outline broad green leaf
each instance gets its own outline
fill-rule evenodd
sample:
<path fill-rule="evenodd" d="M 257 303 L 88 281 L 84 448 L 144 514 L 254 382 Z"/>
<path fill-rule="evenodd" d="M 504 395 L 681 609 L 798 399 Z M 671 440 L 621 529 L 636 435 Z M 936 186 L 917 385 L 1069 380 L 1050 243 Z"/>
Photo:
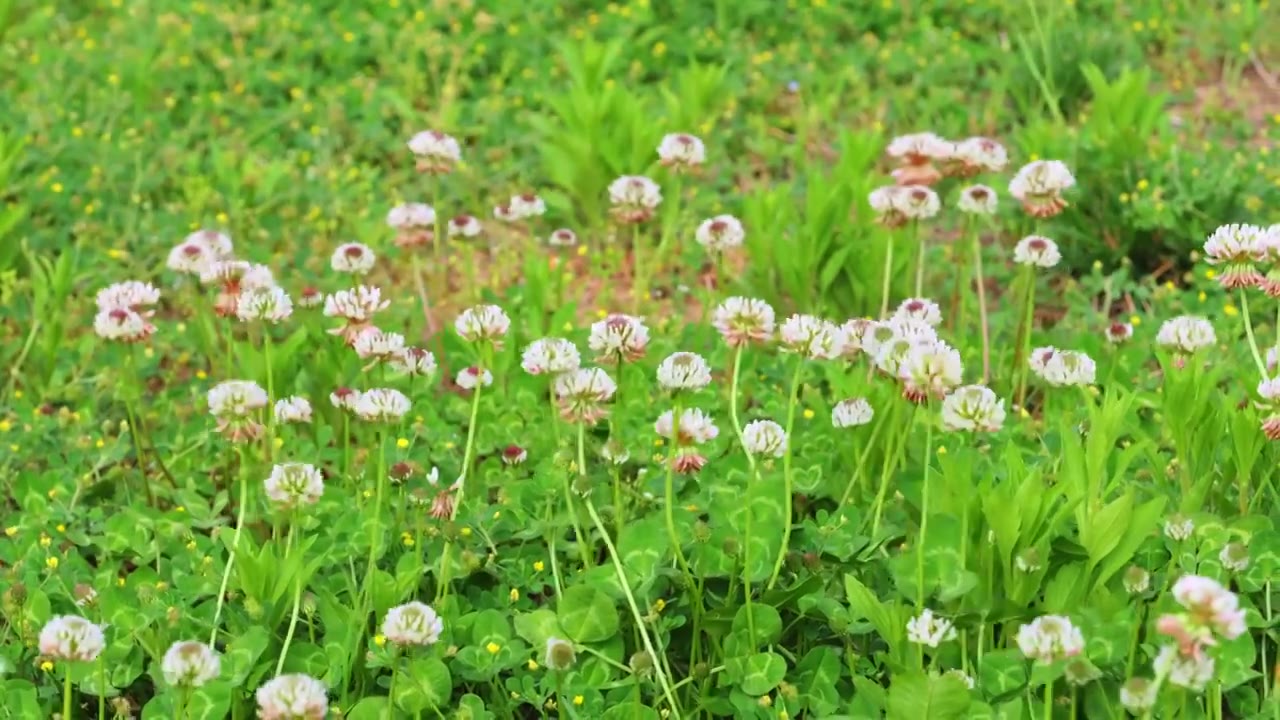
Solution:
<path fill-rule="evenodd" d="M 959 720 L 967 717 L 971 699 L 969 691 L 963 680 L 950 675 L 928 676 L 918 671 L 911 671 L 896 675 L 891 682 L 888 695 L 887 720 Z"/>
<path fill-rule="evenodd" d="M 754 647 L 775 643 L 781 637 L 783 626 L 782 619 L 777 610 L 770 605 L 765 605 L 758 603 L 753 603 L 750 607 L 750 612 L 748 616 L 748 606 L 744 605 L 740 607 L 733 620 L 732 631 L 750 636 Z M 754 627 L 754 636 L 749 632 Z"/>
<path fill-rule="evenodd" d="M 438 658 L 416 658 L 409 662 L 407 668 L 397 678 L 394 701 L 396 706 L 410 713 L 417 713 L 427 710 L 448 707 L 452 691 L 452 679 L 448 667 Z"/>
<path fill-rule="evenodd" d="M 582 643 L 598 642 L 610 638 L 619 630 L 619 616 L 613 603 L 607 595 L 593 587 L 580 585 L 566 589 L 559 601 L 557 613 L 560 625 L 571 640 Z"/>
<path fill-rule="evenodd" d="M 761 696 L 773 689 L 782 681 L 786 674 L 787 666 L 783 657 L 775 653 L 767 652 L 753 655 L 746 659 L 742 678 L 739 684 L 743 692 L 753 696 Z"/>

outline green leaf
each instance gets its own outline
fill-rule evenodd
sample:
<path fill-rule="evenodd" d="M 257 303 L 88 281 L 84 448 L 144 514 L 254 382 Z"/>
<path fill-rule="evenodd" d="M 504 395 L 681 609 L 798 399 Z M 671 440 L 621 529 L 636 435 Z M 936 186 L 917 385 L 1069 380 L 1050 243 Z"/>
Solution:
<path fill-rule="evenodd" d="M 732 624 L 732 632 L 750 636 L 750 631 L 754 626 L 755 634 L 751 638 L 753 648 L 774 643 L 780 639 L 783 627 L 782 618 L 776 609 L 770 605 L 755 603 L 750 606 L 743 605 L 735 615 Z"/>
<path fill-rule="evenodd" d="M 837 686 L 843 670 L 839 657 L 831 647 L 816 647 L 809 651 L 797 665 L 795 671 L 796 685 L 802 699 L 817 716 L 824 717 L 831 714 L 838 707 L 840 698 Z"/>
<path fill-rule="evenodd" d="M 264 628 L 252 625 L 229 644 L 221 659 L 222 677 L 233 685 L 242 685 L 248 677 L 259 658 L 270 644 L 270 634 Z"/>
<path fill-rule="evenodd" d="M 452 716 L 454 720 L 493 720 L 494 715 L 486 709 L 484 702 L 479 696 L 472 694 L 466 694 L 459 701 L 458 708 Z"/>
<path fill-rule="evenodd" d="M 1126 493 L 1125 495 L 1093 513 L 1081 524 L 1080 541 L 1088 554 L 1090 565 L 1096 567 L 1120 542 L 1131 522 L 1133 511 L 1133 493 Z M 1077 512 L 1083 514 L 1087 506 L 1083 505 Z"/>
<path fill-rule="evenodd" d="M 418 713 L 425 710 L 442 708 L 448 705 L 452 692 L 452 679 L 448 667 L 438 658 L 416 658 L 409 662 L 407 668 L 400 676 L 396 685 L 394 701 L 396 706 L 410 713 Z"/>
<path fill-rule="evenodd" d="M 917 671 L 896 675 L 890 686 L 888 697 L 887 720 L 958 720 L 967 717 L 971 699 L 968 688 L 961 679 L 949 675 L 931 677 Z"/>
<path fill-rule="evenodd" d="M 770 652 L 754 654 L 746 659 L 740 684 L 742 691 L 753 696 L 761 696 L 778 686 L 785 676 L 787 668 L 785 660 L 778 654 Z"/>
<path fill-rule="evenodd" d="M 607 595 L 593 587 L 580 585 L 566 589 L 559 601 L 557 614 L 561 626 L 570 639 L 580 643 L 598 642 L 608 639 L 618 632 L 619 618 L 613 603 Z"/>
<path fill-rule="evenodd" d="M 1000 650 L 987 653 L 983 656 L 979 672 L 979 681 L 981 690 L 993 703 L 1010 697 L 1021 691 L 1027 685 L 1028 679 L 1025 658 L 1017 650 Z"/>
<path fill-rule="evenodd" d="M 566 634 L 561 630 L 556 614 L 548 608 L 540 608 L 532 612 L 515 615 L 514 624 L 516 634 L 536 648 L 544 648 L 549 637 L 561 637 Z"/>
<path fill-rule="evenodd" d="M 614 706 L 605 711 L 601 716 L 601 720 L 659 720 L 661 716 L 658 712 L 652 708 L 632 702 Z"/>
<path fill-rule="evenodd" d="M 852 575 L 846 573 L 845 578 L 846 592 L 851 612 L 858 618 L 864 618 L 871 622 L 884 641 L 889 645 L 891 651 L 897 648 L 901 630 L 895 622 L 896 613 L 879 601 L 877 597 L 864 585 Z"/>
<path fill-rule="evenodd" d="M 387 714 L 387 698 L 383 695 L 373 697 L 366 697 L 357 702 L 344 716 L 344 720 L 385 720 Z"/>

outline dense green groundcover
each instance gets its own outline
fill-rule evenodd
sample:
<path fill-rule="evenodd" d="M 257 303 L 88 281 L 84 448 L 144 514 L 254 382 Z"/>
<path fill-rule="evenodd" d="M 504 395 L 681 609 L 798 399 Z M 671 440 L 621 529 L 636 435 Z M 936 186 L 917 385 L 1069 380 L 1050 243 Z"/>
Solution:
<path fill-rule="evenodd" d="M 654 3 L 214 4 L 150 0 L 134 3 L 12 3 L 0 9 L 11 97 L 1 133 L 0 358 L 12 371 L 0 389 L 0 717 L 461 718 L 1270 718 L 1280 717 L 1277 604 L 1279 383 L 1268 381 L 1280 343 L 1280 214 L 1272 143 L 1280 112 L 1266 93 L 1278 15 L 1267 4 L 965 2 L 929 10 L 909 3 Z M 687 169 L 654 151 L 675 131 L 704 139 L 706 159 Z M 1008 150 L 957 159 L 926 128 L 951 138 L 994 137 Z M 933 188 L 888 190 L 893 169 Z M 432 127 L 459 139 L 460 162 L 442 138 L 412 137 Z"/>

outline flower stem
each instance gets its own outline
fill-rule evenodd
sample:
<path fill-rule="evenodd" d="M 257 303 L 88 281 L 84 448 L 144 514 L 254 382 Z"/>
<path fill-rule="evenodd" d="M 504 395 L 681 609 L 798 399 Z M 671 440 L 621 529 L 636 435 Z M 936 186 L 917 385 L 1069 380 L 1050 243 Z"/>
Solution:
<path fill-rule="evenodd" d="M 573 499 L 573 492 L 568 473 L 562 473 L 565 501 L 574 531 L 578 551 L 584 570 L 588 569 L 593 565 L 587 545 L 589 537 L 582 529 Z M 579 421 L 577 435 L 577 463 L 579 476 L 585 476 L 585 423 Z"/>
<path fill-rule="evenodd" d="M 1053 714 L 1053 682 L 1051 681 L 1046 683 L 1044 694 L 1044 720 L 1052 720 Z"/>
<path fill-rule="evenodd" d="M 921 611 L 924 609 L 925 592 L 924 579 L 925 555 L 925 546 L 927 541 L 930 487 L 930 470 L 931 466 L 933 437 L 932 433 L 933 423 L 926 419 L 926 450 L 924 461 L 921 502 L 920 536 L 917 547 L 916 579 L 917 585 L 917 609 Z"/>
<path fill-rule="evenodd" d="M 752 519 L 754 512 L 754 504 L 751 497 L 751 490 L 749 486 L 745 499 L 745 509 L 743 527 L 743 542 L 742 546 L 743 562 L 744 602 L 747 613 L 747 620 L 751 641 L 750 647 L 753 652 L 756 647 L 757 638 L 752 605 L 752 570 L 750 549 L 753 540 Z M 754 485 L 759 487 L 761 480 L 758 466 L 753 461 L 751 479 Z"/>
<path fill-rule="evenodd" d="M 882 319 L 887 315 L 890 291 L 892 272 L 894 244 L 895 235 L 890 231 L 887 245 L 882 278 L 882 296 L 879 315 L 878 319 Z"/>
<path fill-rule="evenodd" d="M 295 589 L 290 620 L 287 631 L 277 663 L 275 673 L 277 676 L 281 674 L 286 660 L 288 651 L 294 635 L 299 615 L 301 601 L 302 585 L 300 576 L 295 576 Z M 301 564 L 298 565 L 299 571 L 301 570 Z"/>
<path fill-rule="evenodd" d="M 464 457 L 457 490 L 450 516 L 450 523 L 455 521 L 463 500 L 474 450 L 479 405 L 484 385 L 479 381 L 473 392 Z M 441 556 L 437 576 L 440 582 L 437 589 L 436 604 L 440 603 L 447 595 L 449 589 L 451 568 L 449 562 L 453 544 L 452 540 L 446 540 Z"/>
<path fill-rule="evenodd" d="M 386 706 L 386 716 L 387 720 L 391 720 L 394 716 L 396 682 L 398 674 L 399 662 L 399 648 L 393 648 L 391 656 L 391 673 L 388 690 L 388 698 Z"/>
<path fill-rule="evenodd" d="M 918 247 L 917 263 L 915 281 L 915 297 L 921 297 L 923 293 L 924 277 L 924 273 L 927 251 L 927 237 L 925 233 L 921 232 L 918 221 L 912 221 L 912 233 L 917 241 Z"/>
<path fill-rule="evenodd" d="M 69 661 L 64 668 L 63 708 L 62 717 L 68 720 L 72 717 L 71 713 L 72 699 L 72 691 L 71 668 Z"/>
<path fill-rule="evenodd" d="M 805 360 L 801 354 L 797 357 L 790 385 L 787 415 L 786 434 L 788 441 L 783 460 L 784 486 L 783 535 L 778 555 L 770 578 L 766 586 L 766 590 L 772 590 L 780 575 L 788 551 L 792 527 L 792 494 L 793 490 L 792 461 L 795 445 L 792 439 L 799 385 Z"/>
<path fill-rule="evenodd" d="M 589 495 L 585 499 L 585 505 L 588 513 L 601 535 L 609 554 L 619 583 L 641 636 L 642 644 L 654 661 L 654 673 L 665 697 L 675 717 L 684 717 L 674 694 L 668 678 L 662 670 L 658 654 L 648 632 L 617 551 Z"/>
<path fill-rule="evenodd" d="M 1018 378 L 1017 385 L 1017 403 L 1018 407 L 1025 410 L 1026 385 L 1029 368 L 1028 364 L 1031 342 L 1032 327 L 1034 319 L 1035 285 L 1034 270 L 1032 266 L 1027 266 L 1023 276 L 1026 286 L 1024 305 L 1024 314 L 1019 327 L 1018 345 L 1015 351 L 1015 359 L 1014 376 Z"/>
<path fill-rule="evenodd" d="M 729 410 L 732 425 L 740 446 L 742 447 L 750 467 L 754 472 L 756 465 L 756 460 L 753 454 L 747 450 L 737 407 L 741 362 L 744 346 L 740 345 L 735 349 L 731 373 Z"/>
<path fill-rule="evenodd" d="M 248 503 L 247 494 L 248 481 L 246 477 L 246 465 L 243 450 L 238 449 L 240 489 L 236 522 L 231 549 L 221 582 L 215 609 L 209 645 L 215 648 L 220 619 L 230 575 L 235 561 Z"/>
<path fill-rule="evenodd" d="M 263 324 L 262 331 L 264 361 L 266 372 L 267 394 L 270 403 L 275 401 L 272 355 L 272 340 L 269 325 Z M 266 427 L 264 449 L 264 453 L 267 463 L 271 463 L 274 450 L 274 436 L 275 414 L 269 406 L 266 415 Z"/>
<path fill-rule="evenodd" d="M 140 396 L 142 388 L 136 366 L 133 348 L 126 354 L 127 364 L 127 373 L 135 386 L 126 390 L 125 407 L 129 425 L 129 435 L 134 446 L 137 465 L 149 506 L 153 508 L 157 507 L 151 484 L 147 477 L 145 457 L 140 436 L 141 429 L 140 412 L 135 410 L 133 392 L 135 388 Z"/>
<path fill-rule="evenodd" d="M 632 308 L 633 314 L 638 314 L 641 303 L 647 292 L 647 278 L 642 267 L 642 258 L 640 232 L 640 224 L 635 222 L 632 226 L 632 277 L 633 281 L 631 290 L 633 295 L 632 300 Z"/>
<path fill-rule="evenodd" d="M 674 506 L 676 500 L 674 490 L 674 467 L 679 449 L 679 443 L 680 431 L 679 426 L 682 409 L 677 398 L 672 411 L 672 427 L 671 450 L 668 458 L 664 489 L 664 505 L 665 519 L 669 538 L 677 561 L 691 587 L 693 586 L 692 575 L 682 549 L 674 518 Z"/>
<path fill-rule="evenodd" d="M 869 439 L 860 456 L 844 492 L 831 516 L 838 520 L 845 504 L 848 500 L 857 484 L 858 479 L 863 475 L 863 469 L 871 451 L 875 444 L 875 440 L 885 423 L 879 421 L 875 426 Z"/>
<path fill-rule="evenodd" d="M 982 364 L 983 370 L 980 384 L 986 385 L 989 381 L 991 373 L 990 366 L 990 349 L 989 326 L 987 312 L 985 283 L 983 269 L 981 233 L 975 229 L 972 234 L 976 289 L 977 295 L 981 338 L 982 344 Z"/>
<path fill-rule="evenodd" d="M 1241 311 L 1244 322 L 1247 338 L 1251 352 L 1261 377 L 1266 378 L 1268 376 L 1265 363 L 1260 352 L 1255 338 L 1249 310 L 1247 296 L 1243 288 L 1239 290 L 1239 294 L 1241 305 Z"/>

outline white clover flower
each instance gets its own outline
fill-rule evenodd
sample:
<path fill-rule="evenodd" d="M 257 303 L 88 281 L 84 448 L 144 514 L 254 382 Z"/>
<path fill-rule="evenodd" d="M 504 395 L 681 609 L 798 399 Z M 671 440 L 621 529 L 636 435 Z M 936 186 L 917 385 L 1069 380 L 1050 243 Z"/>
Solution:
<path fill-rule="evenodd" d="M 173 247 L 168 255 L 166 264 L 169 269 L 183 274 L 200 275 L 212 264 L 220 260 L 204 242 L 187 240 Z"/>
<path fill-rule="evenodd" d="M 608 413 L 603 405 L 613 397 L 617 389 L 617 385 L 607 372 L 599 368 L 577 368 L 560 374 L 554 381 L 553 390 L 563 418 L 571 422 L 596 423 Z"/>
<path fill-rule="evenodd" d="M 1084 639 L 1082 634 L 1067 617 L 1058 615 L 1043 615 L 1029 624 L 1022 625 L 1017 633 L 1016 640 L 1020 650 L 1028 658 L 1043 664 L 1048 664 L 1081 654 L 1084 648 Z"/>
<path fill-rule="evenodd" d="M 547 638 L 544 655 L 544 665 L 551 669 L 559 671 L 568 670 L 576 663 L 576 654 L 574 646 L 568 641 L 553 636 Z"/>
<path fill-rule="evenodd" d="M 1153 668 L 1157 676 L 1165 677 L 1171 685 L 1184 688 L 1198 693 L 1203 691 L 1208 682 L 1212 679 L 1215 667 L 1214 659 L 1206 653 L 1181 654 L 1175 645 L 1167 645 L 1162 648 L 1153 662 Z"/>
<path fill-rule="evenodd" d="M 959 352 L 942 341 L 914 345 L 907 353 L 905 359 L 899 366 L 899 377 L 904 383 L 904 395 L 915 402 L 922 402 L 931 397 L 942 398 L 952 389 L 962 382 L 963 368 Z"/>
<path fill-rule="evenodd" d="M 1021 265 L 1044 268 L 1051 268 L 1057 265 L 1061 260 L 1061 255 L 1055 242 L 1049 238 L 1033 235 L 1024 238 L 1017 243 L 1014 249 L 1013 258 L 1014 262 Z"/>
<path fill-rule="evenodd" d="M 215 416 L 247 416 L 267 406 L 268 402 L 267 393 L 256 382 L 239 380 L 223 381 L 211 388 L 206 395 L 210 413 Z"/>
<path fill-rule="evenodd" d="M 144 316 L 132 310 L 118 308 L 98 312 L 94 319 L 94 333 L 105 340 L 125 342 L 139 342 L 153 335 L 156 329 Z"/>
<path fill-rule="evenodd" d="M 666 410 L 655 423 L 655 433 L 680 445 L 700 445 L 715 439 L 718 435 L 718 429 L 709 415 L 696 408 L 689 408 L 681 411 L 677 428 L 672 410 Z"/>
<path fill-rule="evenodd" d="M 519 221 L 520 217 L 508 202 L 494 206 L 493 212 L 493 216 L 496 220 L 507 223 L 513 223 Z"/>
<path fill-rule="evenodd" d="M 1104 335 L 1110 344 L 1120 344 L 1125 342 L 1132 338 L 1134 331 L 1133 325 L 1127 322 L 1113 322 L 1107 328 Z"/>
<path fill-rule="evenodd" d="M 368 421 L 379 421 L 390 422 L 400 420 L 411 408 L 411 404 L 408 398 L 398 390 L 383 388 L 376 388 L 359 393 L 353 404 L 353 412 L 361 419 Z"/>
<path fill-rule="evenodd" d="M 354 412 L 355 406 L 361 395 L 360 391 L 344 387 L 339 387 L 329 395 L 330 401 L 333 406 L 338 409 L 350 412 Z"/>
<path fill-rule="evenodd" d="M 941 204 L 937 193 L 927 186 L 919 185 L 904 185 L 899 192 L 893 194 L 892 199 L 893 207 L 904 217 L 909 220 L 924 220 L 934 217 L 940 210 Z"/>
<path fill-rule="evenodd" d="M 476 366 L 469 366 L 461 369 L 457 374 L 455 380 L 456 384 L 461 388 L 468 391 L 474 390 L 480 386 L 490 386 L 493 381 L 493 377 L 490 371 Z"/>
<path fill-rule="evenodd" d="M 1003 400 L 999 399 L 993 391 L 982 385 L 968 385 L 956 389 L 943 399 L 941 415 L 943 428 L 950 431 L 997 432 L 1003 425 L 1006 415 Z"/>
<path fill-rule="evenodd" d="M 366 327 L 355 337 L 353 348 L 359 358 L 367 360 L 382 361 L 389 361 L 403 353 L 406 348 L 405 338 L 400 333 L 386 332 L 374 327 Z"/>
<path fill-rule="evenodd" d="M 51 617 L 42 628 L 38 638 L 38 647 L 40 654 L 57 660 L 77 662 L 91 662 L 97 659 L 105 647 L 105 640 L 102 627 L 78 616 L 60 615 Z"/>
<path fill-rule="evenodd" d="M 523 353 L 521 363 L 522 368 L 531 375 L 539 375 L 548 373 L 557 374 L 573 371 L 580 367 L 581 361 L 579 350 L 573 342 L 562 338 L 544 338 L 535 341 L 528 346 Z"/>
<path fill-rule="evenodd" d="M 269 288 L 246 290 L 239 295 L 236 305 L 235 312 L 237 317 L 243 322 L 261 321 L 273 324 L 277 324 L 289 318 L 293 311 L 293 303 L 288 294 L 281 287 L 274 286 Z"/>
<path fill-rule="evenodd" d="M 345 243 L 337 248 L 331 258 L 331 266 L 334 271 L 360 275 L 366 274 L 372 270 L 377 257 L 369 247 L 360 243 Z"/>
<path fill-rule="evenodd" d="M 1163 525 L 1163 531 L 1166 536 L 1173 540 L 1180 542 L 1190 538 L 1194 531 L 1195 525 L 1192 519 L 1181 514 L 1175 514 L 1168 517 Z"/>
<path fill-rule="evenodd" d="M 868 318 L 852 318 L 840 326 L 846 340 L 843 351 L 843 357 L 851 360 L 862 354 L 865 350 L 864 339 L 868 332 L 876 322 Z"/>
<path fill-rule="evenodd" d="M 869 424 L 874 416 L 874 411 L 868 400 L 860 397 L 843 400 L 834 406 L 832 412 L 832 423 L 835 428 L 849 428 Z"/>
<path fill-rule="evenodd" d="M 949 676 L 954 677 L 964 683 L 969 690 L 973 690 L 975 686 L 974 678 L 963 671 L 959 669 L 951 669 L 943 673 L 944 677 Z"/>
<path fill-rule="evenodd" d="M 662 200 L 660 187 L 652 180 L 643 176 L 622 176 L 611 183 L 608 188 L 608 192 L 611 204 L 611 212 L 621 223 L 638 223 L 650 219 Z"/>
<path fill-rule="evenodd" d="M 1093 385 L 1096 378 L 1096 363 L 1083 352 L 1058 350 L 1050 348 L 1041 348 L 1033 352 L 1028 362 L 1033 372 L 1050 385 L 1056 387 Z"/>
<path fill-rule="evenodd" d="M 302 674 L 288 674 L 275 677 L 257 689 L 255 697 L 259 707 L 258 714 L 259 720 L 323 720 L 328 714 L 327 688 L 322 682 L 308 675 Z"/>
<path fill-rule="evenodd" d="M 871 358 L 873 362 L 878 355 L 882 347 L 897 340 L 903 339 L 898 332 L 898 323 L 890 323 L 873 320 L 861 326 L 861 334 L 857 341 L 863 352 Z M 930 326 L 924 323 L 918 324 L 932 331 Z M 853 329 L 850 325 L 846 324 L 846 331 Z"/>
<path fill-rule="evenodd" d="M 782 351 L 789 353 L 801 354 L 811 359 L 823 359 L 830 360 L 840 358 L 847 342 L 843 328 L 829 321 L 809 315 L 793 314 L 782 323 L 779 329 L 779 335 Z"/>
<path fill-rule="evenodd" d="M 925 341 L 914 341 L 904 338 L 896 337 L 880 345 L 877 350 L 874 360 L 875 367 L 883 373 L 894 378 L 900 378 L 902 368 L 908 357 L 917 346 L 933 344 Z"/>
<path fill-rule="evenodd" d="M 517 219 L 527 219 L 544 215 L 546 211 L 546 205 L 542 198 L 532 193 L 526 193 L 512 196 L 508 204 L 510 210 Z"/>
<path fill-rule="evenodd" d="M 274 415 L 277 423 L 281 424 L 292 423 L 310 423 L 312 419 L 312 408 L 310 403 L 306 398 L 299 396 L 291 396 L 278 400 L 274 405 Z"/>
<path fill-rule="evenodd" d="M 460 337 L 467 342 L 475 342 L 488 341 L 493 343 L 495 347 L 500 345 L 502 339 L 507 333 L 510 327 L 510 319 L 498 305 L 478 305 L 463 311 L 455 321 L 455 328 Z"/>
<path fill-rule="evenodd" d="M 1065 164 L 1056 160 L 1039 160 L 1027 164 L 1019 170 L 1009 184 L 1009 192 L 1022 203 L 1026 212 L 1037 217 L 1050 217 L 1059 213 L 1068 205 L 1061 196 L 1063 191 L 1075 186 L 1075 179 Z"/>
<path fill-rule="evenodd" d="M 601 448 L 601 456 L 607 461 L 614 465 L 620 465 L 624 464 L 630 459 L 630 455 L 626 448 L 621 442 L 614 438 L 610 438 Z"/>
<path fill-rule="evenodd" d="M 938 326 L 942 321 L 942 317 L 940 309 L 936 303 L 926 298 L 909 298 L 901 303 L 895 311 L 892 317 L 901 321 L 906 319 L 921 321 L 932 327 Z"/>
<path fill-rule="evenodd" d="M 657 368 L 657 379 L 660 386 L 669 390 L 696 390 L 708 386 L 712 380 L 711 370 L 705 358 L 696 353 L 686 352 L 676 352 L 664 359 Z"/>
<path fill-rule="evenodd" d="M 716 252 L 721 252 L 741 246 L 745 239 L 745 230 L 740 220 L 731 215 L 723 214 L 703 221 L 696 230 L 695 237 L 696 242 L 709 251 Z"/>
<path fill-rule="evenodd" d="M 230 259 L 233 252 L 233 245 L 231 237 L 223 232 L 211 229 L 200 229 L 187 235 L 183 242 L 198 244 L 208 249 L 213 259 L 218 260 Z"/>
<path fill-rule="evenodd" d="M 877 338 L 879 344 L 882 345 L 893 339 L 904 340 L 912 344 L 925 344 L 941 342 L 936 330 L 932 325 L 921 318 L 898 314 L 883 322 L 883 326 L 890 330 L 892 334 L 885 334 Z"/>
<path fill-rule="evenodd" d="M 930 609 L 926 608 L 921 611 L 920 615 L 909 620 L 906 625 L 908 641 L 933 648 L 937 648 L 942 642 L 953 640 L 957 637 L 957 633 L 951 621 L 935 615 Z"/>
<path fill-rule="evenodd" d="M 1131 594 L 1138 594 L 1145 593 L 1150 587 L 1151 574 L 1141 566 L 1133 565 L 1127 569 L 1125 574 L 1122 579 L 1122 584 L 1127 592 Z"/>
<path fill-rule="evenodd" d="M 403 232 L 419 231 L 433 229 L 437 218 L 436 212 L 432 206 L 422 203 L 407 203 L 394 206 L 389 210 L 386 219 L 387 225 L 393 229 Z"/>
<path fill-rule="evenodd" d="M 971 137 L 955 143 L 952 161 L 957 167 L 956 174 L 962 176 L 971 176 L 985 172 L 994 173 L 1002 172 L 1008 164 L 1007 150 L 997 141 L 983 137 Z"/>
<path fill-rule="evenodd" d="M 742 438 L 745 449 L 750 455 L 763 455 L 777 457 L 782 457 L 786 452 L 788 444 L 788 437 L 782 426 L 771 420 L 756 420 L 748 423 L 742 430 Z"/>
<path fill-rule="evenodd" d="M 731 347 L 738 347 L 753 342 L 766 342 L 773 337 L 775 326 L 775 314 L 773 308 L 762 299 L 738 297 L 727 298 L 715 308 L 712 314 L 712 324 Z"/>
<path fill-rule="evenodd" d="M 229 259 L 212 263 L 205 268 L 200 277 L 202 284 L 211 284 L 218 283 L 224 285 L 224 290 L 237 292 L 242 290 L 265 289 L 275 286 L 274 275 L 267 266 L 243 261 Z"/>
<path fill-rule="evenodd" d="M 391 301 L 382 299 L 380 288 L 367 286 L 359 286 L 354 288 L 333 293 L 325 298 L 323 314 L 327 317 L 341 318 L 346 321 L 345 327 L 328 330 L 330 334 L 341 335 L 349 343 L 353 342 L 362 330 L 369 325 L 374 314 L 388 307 Z"/>
<path fill-rule="evenodd" d="M 597 362 L 615 362 L 619 360 L 634 361 L 643 357 L 649 341 L 649 330 L 641 318 L 620 314 L 613 314 L 592 324 L 588 340 L 588 347 L 597 354 Z"/>
<path fill-rule="evenodd" d="M 461 160 L 461 148 L 456 139 L 444 133 L 434 130 L 420 131 L 412 136 L 406 144 L 417 159 L 418 171 L 433 174 L 448 174 Z"/>
<path fill-rule="evenodd" d="M 1270 233 L 1259 226 L 1248 224 L 1229 224 L 1218 227 L 1207 239 L 1203 247 L 1206 262 L 1211 265 L 1224 267 L 1216 277 L 1218 284 L 1227 289 L 1247 288 L 1264 284 L 1264 277 L 1254 264 L 1268 259 L 1273 250 Z"/>
<path fill-rule="evenodd" d="M 548 244 L 553 247 L 570 247 L 576 245 L 578 241 L 577 235 L 572 230 L 565 228 L 561 228 L 552 232 L 548 238 Z"/>
<path fill-rule="evenodd" d="M 1215 332 L 1211 323 L 1202 317 L 1191 315 L 1182 315 L 1163 322 L 1156 336 L 1156 344 L 1176 353 L 1190 355 L 1214 345 L 1217 341 Z"/>
<path fill-rule="evenodd" d="M 1227 589 L 1219 582 L 1210 578 L 1192 575 L 1183 575 L 1173 584 L 1172 593 L 1175 600 L 1190 612 L 1191 616 L 1198 622 L 1209 625 L 1217 634 L 1229 640 L 1237 638 L 1246 631 L 1245 618 L 1245 611 L 1239 607 L 1239 597 Z"/>
<path fill-rule="evenodd" d="M 951 158 L 955 151 L 955 145 L 936 134 L 931 132 L 922 132 L 895 137 L 890 141 L 886 151 L 891 158 L 907 164 L 922 164 L 934 161 L 943 161 Z"/>
<path fill-rule="evenodd" d="M 1247 546 L 1239 542 L 1232 542 L 1224 545 L 1218 557 L 1224 568 L 1237 573 L 1244 572 L 1248 567 L 1250 563 L 1250 559 Z"/>
<path fill-rule="evenodd" d="M 1157 689 L 1148 679 L 1135 677 L 1128 680 L 1120 689 L 1119 698 L 1122 705 L 1131 715 L 1139 716 L 1154 708 L 1157 698 Z"/>
<path fill-rule="evenodd" d="M 473 216 L 465 214 L 461 214 L 450 219 L 447 226 L 447 232 L 449 237 L 454 237 L 473 238 L 479 236 L 483 230 L 483 226 L 479 219 Z"/>
<path fill-rule="evenodd" d="M 296 305 L 306 308 L 314 307 L 325 304 L 325 295 L 315 287 L 311 286 L 303 287 Z"/>
<path fill-rule="evenodd" d="M 206 644 L 194 641 L 182 641 L 172 644 L 161 660 L 161 673 L 169 686 L 197 688 L 217 678 L 220 672 L 220 659 L 218 654 Z"/>
<path fill-rule="evenodd" d="M 906 223 L 907 218 L 899 207 L 899 197 L 903 191 L 902 186 L 893 185 L 879 187 L 868 194 L 868 202 L 879 223 L 890 228 L 899 227 Z"/>
<path fill-rule="evenodd" d="M 956 207 L 962 212 L 974 215 L 992 215 L 997 211 L 998 203 L 998 196 L 994 189 L 984 185 L 972 185 L 961 190 L 959 199 Z"/>
<path fill-rule="evenodd" d="M 437 643 L 443 631 L 443 621 L 432 607 L 420 602 L 414 601 L 388 609 L 382 625 L 382 634 L 388 641 L 401 646 L 423 646 Z"/>
<path fill-rule="evenodd" d="M 119 309 L 141 312 L 140 308 L 152 306 L 158 303 L 160 298 L 160 291 L 149 283 L 131 280 L 113 284 L 99 291 L 96 296 L 96 303 L 99 311 L 107 311 Z"/>
<path fill-rule="evenodd" d="M 292 462 L 274 465 L 269 476 L 264 482 L 265 493 L 268 499 L 281 508 L 291 509 L 304 505 L 313 505 L 320 499 L 324 490 L 323 477 L 319 469 L 310 464 Z"/>
<path fill-rule="evenodd" d="M 658 154 L 661 164 L 678 169 L 686 170 L 698 167 L 705 163 L 705 146 L 702 140 L 692 135 L 685 133 L 672 133 L 664 136 L 657 149 Z"/>
<path fill-rule="evenodd" d="M 433 353 L 424 349 L 412 347 L 407 347 L 397 353 L 391 358 L 390 365 L 398 371 L 413 376 L 426 376 L 433 375 L 437 369 L 437 364 Z"/>

